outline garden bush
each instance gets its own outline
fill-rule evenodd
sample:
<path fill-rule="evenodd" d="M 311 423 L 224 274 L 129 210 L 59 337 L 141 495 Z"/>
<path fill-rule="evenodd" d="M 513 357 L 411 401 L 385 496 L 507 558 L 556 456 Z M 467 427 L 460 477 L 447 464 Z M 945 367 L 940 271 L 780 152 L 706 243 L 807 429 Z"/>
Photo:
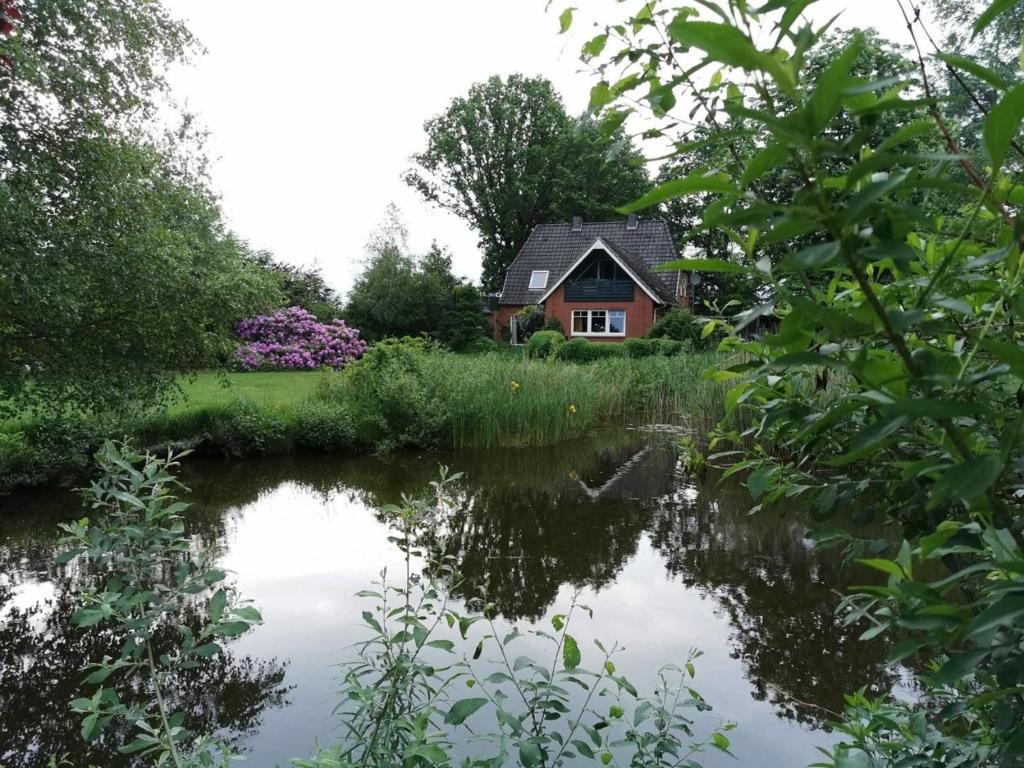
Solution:
<path fill-rule="evenodd" d="M 565 330 L 563 325 L 557 316 L 553 316 L 548 318 L 542 330 L 552 331 L 556 331 L 564 336 Z"/>
<path fill-rule="evenodd" d="M 471 354 L 484 354 L 497 352 L 501 351 L 502 347 L 492 339 L 484 337 L 480 337 L 469 343 L 462 351 Z"/>
<path fill-rule="evenodd" d="M 326 323 L 321 322 L 310 312 L 300 307 L 291 307 L 267 316 L 257 316 L 243 321 L 237 328 L 237 334 L 244 343 L 236 349 L 235 356 L 238 367 L 244 371 L 267 370 L 305 370 L 326 367 L 340 369 L 361 356 L 367 344 L 359 338 L 359 331 L 348 326 L 343 319 L 335 319 Z"/>
<path fill-rule="evenodd" d="M 313 398 L 302 404 L 296 413 L 296 443 L 300 448 L 326 452 L 332 452 L 353 447 L 356 435 L 355 421 L 350 410 L 346 403 L 319 398 Z"/>
<path fill-rule="evenodd" d="M 670 338 L 659 338 L 652 340 L 658 355 L 669 357 L 685 352 L 692 351 L 694 345 L 688 340 L 678 340 Z"/>
<path fill-rule="evenodd" d="M 428 447 L 437 444 L 448 431 L 448 416 L 439 385 L 439 366 L 458 357 L 423 338 L 387 339 L 375 344 L 358 362 L 347 368 L 334 395 L 345 399 L 351 407 L 358 438 L 384 451 L 406 446 Z"/>
<path fill-rule="evenodd" d="M 652 356 L 659 353 L 658 347 L 653 339 L 639 338 L 628 338 L 623 344 L 623 348 L 625 356 L 631 358 L 640 358 Z"/>
<path fill-rule="evenodd" d="M 530 358 L 540 359 L 553 357 L 559 347 L 565 343 L 565 338 L 563 334 L 557 331 L 551 330 L 538 331 L 531 335 L 526 345 L 526 356 Z"/>
<path fill-rule="evenodd" d="M 205 447 L 221 450 L 234 457 L 276 452 L 287 449 L 291 434 L 290 426 L 284 415 L 272 407 L 260 406 L 246 400 L 240 400 L 230 406 L 212 414 L 209 421 L 208 430 L 203 440 Z"/>
<path fill-rule="evenodd" d="M 566 362 L 587 363 L 603 359 L 623 357 L 626 353 L 622 345 L 610 343 L 591 342 L 585 339 L 577 338 L 569 341 L 559 347 L 556 353 L 557 359 Z"/>
<path fill-rule="evenodd" d="M 670 310 L 659 318 L 648 332 L 647 338 L 652 339 L 665 338 L 683 342 L 689 342 L 695 348 L 699 349 L 706 348 L 709 344 L 708 340 L 701 338 L 702 326 L 689 311 L 679 306 Z"/>

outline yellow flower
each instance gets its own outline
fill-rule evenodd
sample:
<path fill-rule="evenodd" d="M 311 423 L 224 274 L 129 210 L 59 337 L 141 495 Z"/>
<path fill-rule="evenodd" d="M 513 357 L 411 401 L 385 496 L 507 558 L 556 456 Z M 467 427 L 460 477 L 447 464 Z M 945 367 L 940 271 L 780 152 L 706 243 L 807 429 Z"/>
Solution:
<path fill-rule="evenodd" d="M 570 414 L 575 414 L 577 410 L 577 408 L 575 404 L 571 404 L 568 406 L 568 410 Z"/>
<path fill-rule="evenodd" d="M 520 387 L 520 385 L 517 381 L 513 380 L 511 382 L 511 391 L 514 393 L 518 391 Z"/>

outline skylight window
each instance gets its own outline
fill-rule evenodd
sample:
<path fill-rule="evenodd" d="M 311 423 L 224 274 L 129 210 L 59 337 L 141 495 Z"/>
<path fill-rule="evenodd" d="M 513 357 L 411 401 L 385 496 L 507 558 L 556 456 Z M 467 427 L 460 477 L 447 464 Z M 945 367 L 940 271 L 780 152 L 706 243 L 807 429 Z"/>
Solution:
<path fill-rule="evenodd" d="M 532 271 L 529 286 L 529 291 L 537 291 L 545 289 L 549 278 L 549 270 L 535 270 L 537 271 Z"/>

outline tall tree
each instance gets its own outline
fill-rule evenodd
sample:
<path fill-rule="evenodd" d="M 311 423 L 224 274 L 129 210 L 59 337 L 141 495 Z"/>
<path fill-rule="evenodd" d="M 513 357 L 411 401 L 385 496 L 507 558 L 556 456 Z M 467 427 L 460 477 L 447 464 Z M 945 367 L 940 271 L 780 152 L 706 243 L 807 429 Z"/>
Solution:
<path fill-rule="evenodd" d="M 193 47 L 192 35 L 153 0 L 24 0 L 13 18 L 5 3 L 8 36 L 0 38 L 0 110 L 0 301 L 0 412 L 33 407 L 113 408 L 159 396 L 179 370 L 212 363 L 228 346 L 236 320 L 273 302 L 275 288 L 245 256 L 247 249 L 227 233 L 202 175 L 203 157 L 183 150 L 196 135 L 186 120 L 180 133 L 156 137 L 147 131 L 166 87 L 162 76 L 168 63 L 182 60 Z"/>
<path fill-rule="evenodd" d="M 344 311 L 346 322 L 360 330 L 363 337 L 372 340 L 397 336 L 437 335 L 456 280 L 451 273 L 451 259 L 446 250 L 433 243 L 427 255 L 419 259 L 409 253 L 407 230 L 396 207 L 392 204 L 387 207 L 384 220 L 371 235 L 367 245 L 368 257 L 366 267 L 351 290 Z"/>
<path fill-rule="evenodd" d="M 578 214 L 591 218 L 611 216 L 614 207 L 637 197 L 646 189 L 647 175 L 636 154 L 622 135 L 606 135 L 593 122 L 571 120 L 549 80 L 514 75 L 505 79 L 495 76 L 470 88 L 468 95 L 454 99 L 443 113 L 426 121 L 427 148 L 413 157 L 416 166 L 407 172 L 404 179 L 428 200 L 462 217 L 477 231 L 484 254 L 483 281 L 486 290 L 499 290 L 506 270 L 532 229 L 538 224 Z"/>

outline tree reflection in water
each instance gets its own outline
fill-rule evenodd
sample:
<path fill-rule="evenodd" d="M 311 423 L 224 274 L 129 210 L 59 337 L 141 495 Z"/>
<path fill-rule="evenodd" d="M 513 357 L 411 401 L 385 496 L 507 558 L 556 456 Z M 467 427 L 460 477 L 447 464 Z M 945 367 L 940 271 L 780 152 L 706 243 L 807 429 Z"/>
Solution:
<path fill-rule="evenodd" d="M 669 575 L 713 601 L 732 629 L 732 654 L 743 662 L 755 699 L 769 701 L 779 716 L 821 726 L 828 710 L 842 709 L 842 693 L 868 684 L 879 690 L 893 685 L 896 675 L 885 667 L 885 643 L 858 641 L 861 629 L 844 627 L 834 614 L 838 591 L 854 577 L 841 571 L 838 556 L 813 552 L 798 515 L 746 514 L 751 502 L 743 487 L 710 479 L 698 484 L 680 473 L 671 441 L 623 429 L 591 439 L 541 449 L 497 450 L 445 456 L 408 454 L 385 457 L 294 456 L 251 462 L 196 461 L 185 466 L 185 482 L 193 488 L 189 527 L 207 545 L 230 545 L 234 525 L 244 525 L 245 507 L 289 482 L 325 502 L 342 495 L 371 510 L 398 500 L 402 493 L 420 493 L 436 475 L 439 461 L 464 474 L 457 486 L 459 503 L 446 520 L 447 545 L 467 580 L 464 595 L 486 586 L 488 596 L 507 619 L 537 619 L 551 607 L 563 585 L 599 590 L 611 584 L 647 540 L 662 559 Z M 69 509 L 66 494 L 49 517 L 38 504 L 31 514 L 0 519 L 0 562 L 9 587 L 28 581 L 59 584 L 49 602 L 30 608 L 6 608 L 0 618 L 0 754 L 12 768 L 43 764 L 33 756 L 69 752 L 81 764 L 100 752 L 85 752 L 66 707 L 85 662 L 111 652 L 103 635 L 84 635 L 69 625 L 70 597 L 52 562 L 54 528 Z M 196 726 L 241 736 L 258 727 L 262 710 L 285 703 L 284 665 L 228 655 L 182 682 L 181 694 Z"/>
<path fill-rule="evenodd" d="M 77 628 L 70 620 L 76 606 L 76 578 L 70 566 L 67 573 L 53 564 L 57 549 L 55 524 L 44 539 L 37 524 L 30 525 L 36 535 L 16 548 L 10 546 L 11 521 L 7 519 L 0 546 L 0 765 L 10 768 L 34 768 L 48 765 L 51 756 L 61 756 L 74 765 L 130 766 L 138 762 L 118 753 L 117 747 L 133 739 L 135 729 L 124 723 L 110 726 L 97 741 L 86 743 L 79 734 L 79 717 L 69 711 L 69 701 L 88 692 L 79 685 L 87 665 L 106 656 L 118 657 L 122 639 L 110 631 Z M 233 745 L 258 730 L 265 708 L 286 706 L 288 687 L 285 683 L 286 663 L 234 654 L 229 647 L 197 668 L 185 671 L 168 690 L 173 709 L 187 713 L 185 726 L 196 733 L 217 733 Z M 157 651 L 174 646 L 177 623 L 199 630 L 201 617 L 191 611 L 168 619 L 155 636 Z M 114 688 L 125 703 L 147 699 L 153 695 L 137 676 L 115 683 Z"/>

